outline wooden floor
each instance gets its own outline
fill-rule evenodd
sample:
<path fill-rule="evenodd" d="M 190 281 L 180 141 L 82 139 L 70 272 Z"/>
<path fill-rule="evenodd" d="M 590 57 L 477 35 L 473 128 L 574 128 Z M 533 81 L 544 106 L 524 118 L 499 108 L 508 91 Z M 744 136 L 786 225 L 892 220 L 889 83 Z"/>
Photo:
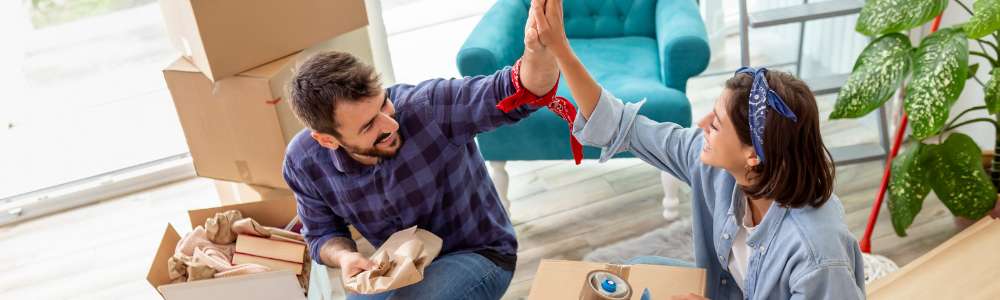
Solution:
<path fill-rule="evenodd" d="M 191 179 L 148 191 L 79 208 L 50 216 L 0 228 L 0 299 L 158 299 L 157 294 L 144 279 L 164 226 L 170 221 L 181 228 L 189 228 L 185 210 L 216 205 L 218 201 L 211 180 Z M 579 259 L 595 248 L 639 235 L 666 224 L 660 215 L 661 190 L 657 170 L 635 159 L 616 159 L 602 165 L 590 160 L 579 167 L 568 161 L 538 162 L 513 162 L 509 164 L 511 178 L 512 214 L 520 244 L 518 269 L 508 292 L 508 298 L 521 298 L 527 294 L 540 258 Z M 873 251 L 905 264 L 956 233 L 950 215 L 933 196 L 928 199 L 906 238 L 895 237 L 887 216 L 883 213 L 876 231 Z M 876 162 L 839 168 L 836 192 L 844 202 L 851 231 L 860 236 L 863 230 L 869 207 L 881 175 L 881 164 Z M 685 193 L 681 210 L 682 215 L 690 215 L 689 199 Z"/>

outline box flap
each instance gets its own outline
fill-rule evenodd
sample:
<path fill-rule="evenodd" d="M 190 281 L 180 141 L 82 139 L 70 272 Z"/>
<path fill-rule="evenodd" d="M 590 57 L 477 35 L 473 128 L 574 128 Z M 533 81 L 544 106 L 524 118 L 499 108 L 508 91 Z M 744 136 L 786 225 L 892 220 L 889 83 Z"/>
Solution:
<path fill-rule="evenodd" d="M 704 295 L 705 277 L 705 269 L 646 265 L 633 265 L 629 267 L 627 280 L 634 290 L 631 299 L 638 300 L 641 296 L 642 289 L 649 288 L 651 295 L 658 299 L 674 295 L 692 293 L 699 295 Z M 576 299 L 584 287 L 586 274 L 593 270 L 606 269 L 608 264 L 603 263 L 557 260 L 542 260 L 536 273 L 528 299 Z"/>
<path fill-rule="evenodd" d="M 165 230 L 158 249 L 154 257 L 147 275 L 147 281 L 155 288 L 171 282 L 168 273 L 167 260 L 174 254 L 176 246 L 180 239 L 179 235 L 172 225 L 168 223 Z"/>
<path fill-rule="evenodd" d="M 244 217 L 248 217 L 252 218 L 261 224 L 267 226 L 282 228 L 296 216 L 296 203 L 294 198 L 279 198 L 277 199 L 265 199 L 264 201 L 240 204 L 229 205 L 217 207 L 193 210 L 188 212 L 191 223 L 193 227 L 204 225 L 206 219 L 211 218 L 217 213 L 235 209 L 240 211 Z"/>
<path fill-rule="evenodd" d="M 996 254 L 1000 246 L 1000 221 L 986 217 L 895 272 L 874 281 L 868 285 L 867 292 L 869 299 L 1000 299 L 1000 284 L 995 283 L 1000 276 L 1000 255 Z"/>
<path fill-rule="evenodd" d="M 282 57 L 273 61 L 261 65 L 252 69 L 237 74 L 237 76 L 249 77 L 267 79 L 273 78 L 278 74 L 293 67 L 288 65 L 294 63 L 301 58 L 297 57 L 303 52 L 299 51 L 290 55 Z"/>
<path fill-rule="evenodd" d="M 629 272 L 629 276 L 628 280 L 634 289 L 640 293 L 643 289 L 648 288 L 652 295 L 656 295 L 657 298 L 690 293 L 701 295 L 705 295 L 706 275 L 705 269 L 695 268 L 676 267 L 656 265 L 631 265 Z"/>
<path fill-rule="evenodd" d="M 185 72 L 192 72 L 196 73 L 200 72 L 198 68 L 187 59 L 183 57 L 179 57 L 164 69 L 164 72 L 168 71 Z"/>
<path fill-rule="evenodd" d="M 192 6 L 204 49 L 207 65 L 211 70 L 213 81 L 250 69 L 263 63 L 309 47 L 319 41 L 328 39 L 367 25 L 368 19 L 365 5 L 363 0 L 337 1 L 315 0 L 301 0 L 292 2 L 264 0 L 215 0 L 213 1 L 193 1 Z"/>

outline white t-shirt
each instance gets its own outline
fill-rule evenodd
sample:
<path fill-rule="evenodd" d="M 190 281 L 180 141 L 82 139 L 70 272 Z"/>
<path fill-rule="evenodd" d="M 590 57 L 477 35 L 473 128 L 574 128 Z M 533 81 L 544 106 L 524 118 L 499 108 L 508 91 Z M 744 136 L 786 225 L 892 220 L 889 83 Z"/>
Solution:
<path fill-rule="evenodd" d="M 743 195 L 741 201 L 744 201 L 744 208 L 738 212 L 737 218 L 742 219 L 741 226 L 737 231 L 732 246 L 729 259 L 729 270 L 741 290 L 746 295 L 745 278 L 751 253 L 751 249 L 746 242 L 747 238 L 756 228 L 752 220 L 752 215 L 749 211 L 749 204 Z"/>

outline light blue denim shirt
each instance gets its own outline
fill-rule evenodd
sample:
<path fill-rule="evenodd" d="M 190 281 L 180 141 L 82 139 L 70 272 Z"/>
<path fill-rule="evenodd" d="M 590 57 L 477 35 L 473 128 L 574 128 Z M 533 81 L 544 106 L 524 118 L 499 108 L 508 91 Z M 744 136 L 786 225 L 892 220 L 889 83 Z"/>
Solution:
<path fill-rule="evenodd" d="M 728 269 L 733 240 L 740 225 L 735 216 L 743 209 L 742 192 L 736 185 L 735 179 L 725 170 L 704 164 L 699 160 L 704 140 L 701 128 L 685 128 L 673 123 L 660 123 L 637 114 L 643 102 L 625 104 L 605 90 L 589 120 L 579 113 L 574 126 L 574 133 L 583 144 L 602 147 L 601 162 L 605 161 L 618 152 L 629 151 L 644 161 L 675 176 L 691 186 L 694 252 L 696 266 L 707 269 L 706 292 L 710 299 L 865 299 L 863 262 L 858 244 L 844 223 L 844 209 L 835 194 L 822 207 L 785 208 L 775 203 L 770 207 L 762 221 L 747 239 L 747 246 L 752 249 L 745 277 L 746 296 L 734 281 Z"/>

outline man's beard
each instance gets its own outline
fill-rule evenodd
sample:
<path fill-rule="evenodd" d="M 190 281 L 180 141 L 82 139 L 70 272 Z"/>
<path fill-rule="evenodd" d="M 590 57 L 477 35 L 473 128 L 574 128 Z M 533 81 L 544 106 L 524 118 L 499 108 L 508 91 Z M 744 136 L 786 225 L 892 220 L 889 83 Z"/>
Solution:
<path fill-rule="evenodd" d="M 356 155 L 374 157 L 384 158 L 388 159 L 396 156 L 399 149 L 398 145 L 402 144 L 402 138 L 397 134 L 396 140 L 388 146 L 393 150 L 388 150 L 378 149 L 377 144 L 383 141 L 391 135 L 390 133 L 382 133 L 370 147 L 365 148 L 352 145 L 342 145 L 343 148 L 349 153 Z"/>

